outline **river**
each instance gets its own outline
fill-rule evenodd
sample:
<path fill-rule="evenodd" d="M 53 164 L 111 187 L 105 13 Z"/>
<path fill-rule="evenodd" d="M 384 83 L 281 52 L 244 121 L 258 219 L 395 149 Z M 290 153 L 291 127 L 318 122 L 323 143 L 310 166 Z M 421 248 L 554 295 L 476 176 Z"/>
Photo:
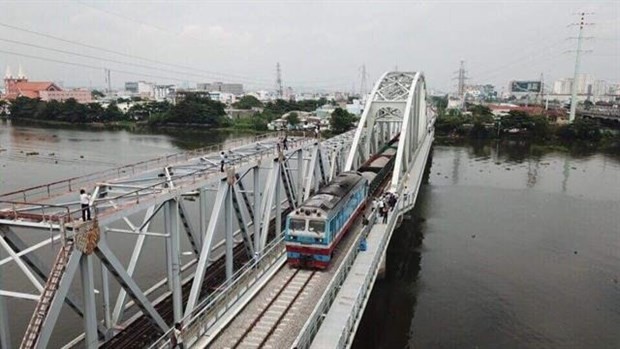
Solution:
<path fill-rule="evenodd" d="M 412 220 L 406 221 L 395 233 L 388 250 L 386 278 L 376 283 L 352 348 L 620 348 L 620 184 L 620 157 L 595 153 L 575 155 L 555 152 L 533 155 L 527 142 L 500 145 L 483 143 L 463 146 L 434 146 L 428 178 L 422 186 Z"/>
<path fill-rule="evenodd" d="M 427 180 L 423 183 L 416 208 L 395 234 L 387 254 L 387 275 L 374 288 L 353 348 L 620 348 L 620 294 L 620 156 L 591 153 L 575 155 L 559 152 L 537 153 L 526 143 L 434 146 Z M 182 132 L 152 133 L 15 126 L 5 123 L 0 126 L 0 193 L 221 142 L 240 136 L 224 132 Z M 73 336 L 81 321 L 73 317 L 57 326 L 53 341 L 55 346 Z M 22 329 L 32 310 L 19 313 L 19 303 L 31 310 L 32 302 L 14 302 L 9 299 L 13 330 Z M 17 344 L 22 333 L 15 333 L 12 340 Z"/>

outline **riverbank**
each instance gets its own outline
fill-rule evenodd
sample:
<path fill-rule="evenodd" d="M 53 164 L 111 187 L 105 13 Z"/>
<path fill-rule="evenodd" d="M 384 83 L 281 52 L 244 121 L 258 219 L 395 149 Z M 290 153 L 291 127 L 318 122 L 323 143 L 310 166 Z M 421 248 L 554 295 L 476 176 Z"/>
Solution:
<path fill-rule="evenodd" d="M 547 118 L 540 116 L 531 116 L 524 113 L 514 113 L 494 120 L 490 115 L 468 117 L 460 116 L 440 116 L 435 124 L 436 143 L 448 145 L 462 145 L 471 140 L 494 140 L 516 142 L 527 142 L 535 145 L 538 149 L 543 150 L 573 152 L 578 152 L 584 149 L 597 150 L 607 152 L 620 152 L 620 131 L 603 127 L 598 122 L 588 119 L 578 119 L 569 124 L 550 123 Z"/>
<path fill-rule="evenodd" d="M 3 120 L 0 124 L 5 123 L 15 126 L 54 128 L 70 129 L 89 130 L 98 131 L 96 130 L 116 131 L 123 130 L 141 133 L 146 132 L 179 131 L 197 133 L 208 131 L 229 132 L 243 134 L 262 134 L 268 132 L 242 127 L 229 126 L 227 127 L 214 127 L 203 124 L 177 124 L 173 123 L 158 125 L 152 125 L 143 121 L 115 121 L 105 123 L 101 122 L 73 123 L 62 121 L 43 120 L 26 118 Z"/>

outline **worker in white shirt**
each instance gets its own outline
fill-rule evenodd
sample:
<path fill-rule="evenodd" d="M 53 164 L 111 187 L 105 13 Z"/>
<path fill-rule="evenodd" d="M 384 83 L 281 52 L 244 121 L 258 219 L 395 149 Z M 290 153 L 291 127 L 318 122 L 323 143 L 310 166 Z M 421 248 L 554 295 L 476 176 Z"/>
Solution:
<path fill-rule="evenodd" d="M 81 189 L 80 192 L 80 201 L 82 213 L 82 220 L 84 221 L 89 220 L 90 222 L 91 218 L 90 205 L 90 195 L 86 193 L 85 189 Z"/>

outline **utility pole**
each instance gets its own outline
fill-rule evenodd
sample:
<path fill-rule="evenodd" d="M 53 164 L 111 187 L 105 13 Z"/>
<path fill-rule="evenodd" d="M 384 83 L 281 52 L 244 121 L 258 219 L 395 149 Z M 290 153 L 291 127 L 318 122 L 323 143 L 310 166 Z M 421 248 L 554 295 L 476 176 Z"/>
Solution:
<path fill-rule="evenodd" d="M 281 69 L 279 61 L 276 66 L 276 72 L 277 74 L 276 79 L 277 99 L 282 99 L 283 97 L 283 87 L 281 75 Z"/>
<path fill-rule="evenodd" d="M 572 123 L 575 118 L 576 109 L 577 105 L 577 81 L 579 73 L 581 56 L 582 50 L 582 40 L 584 39 L 583 34 L 584 26 L 591 24 L 585 22 L 585 17 L 586 13 L 582 12 L 580 15 L 580 22 L 575 24 L 579 26 L 579 34 L 577 40 L 577 44 L 575 64 L 574 71 L 573 82 L 571 92 L 571 102 L 569 118 L 569 122 Z"/>

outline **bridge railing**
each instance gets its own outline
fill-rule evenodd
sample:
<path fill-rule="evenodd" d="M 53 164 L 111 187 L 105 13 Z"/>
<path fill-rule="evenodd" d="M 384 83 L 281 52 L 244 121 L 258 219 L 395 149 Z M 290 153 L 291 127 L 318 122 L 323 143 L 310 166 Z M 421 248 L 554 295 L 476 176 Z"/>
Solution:
<path fill-rule="evenodd" d="M 266 248 L 261 258 L 245 265 L 234 274 L 230 281 L 204 299 L 196 308 L 197 310 L 182 320 L 183 328 L 182 332 L 183 342 L 190 348 L 199 338 L 205 335 L 223 315 L 249 292 L 254 285 L 279 261 L 281 261 L 285 253 L 284 237 L 272 241 Z M 150 346 L 151 349 L 156 349 L 172 348 L 171 339 L 173 335 L 173 329 L 171 329 Z"/>
<path fill-rule="evenodd" d="M 0 194 L 0 200 L 7 201 L 12 201 L 33 202 L 69 192 L 77 191 L 82 187 L 93 184 L 99 181 L 131 175 L 170 164 L 186 161 L 193 157 L 210 153 L 217 152 L 225 148 L 235 147 L 254 142 L 257 142 L 273 136 L 270 133 L 256 136 L 250 140 L 246 138 L 239 139 L 223 144 L 212 145 L 189 151 L 172 154 L 111 169 L 97 172 L 82 176 L 74 177 L 8 193 Z"/>
<path fill-rule="evenodd" d="M 365 226 L 350 247 L 343 261 L 338 268 L 333 278 L 328 285 L 324 294 L 301 330 L 299 335 L 294 343 L 291 347 L 300 349 L 309 348 L 324 319 L 324 314 L 328 311 L 335 299 L 342 285 L 346 279 L 351 268 L 360 250 L 360 243 L 368 234 L 376 222 L 377 216 L 377 210 L 374 210 L 368 218 L 369 224 Z"/>

